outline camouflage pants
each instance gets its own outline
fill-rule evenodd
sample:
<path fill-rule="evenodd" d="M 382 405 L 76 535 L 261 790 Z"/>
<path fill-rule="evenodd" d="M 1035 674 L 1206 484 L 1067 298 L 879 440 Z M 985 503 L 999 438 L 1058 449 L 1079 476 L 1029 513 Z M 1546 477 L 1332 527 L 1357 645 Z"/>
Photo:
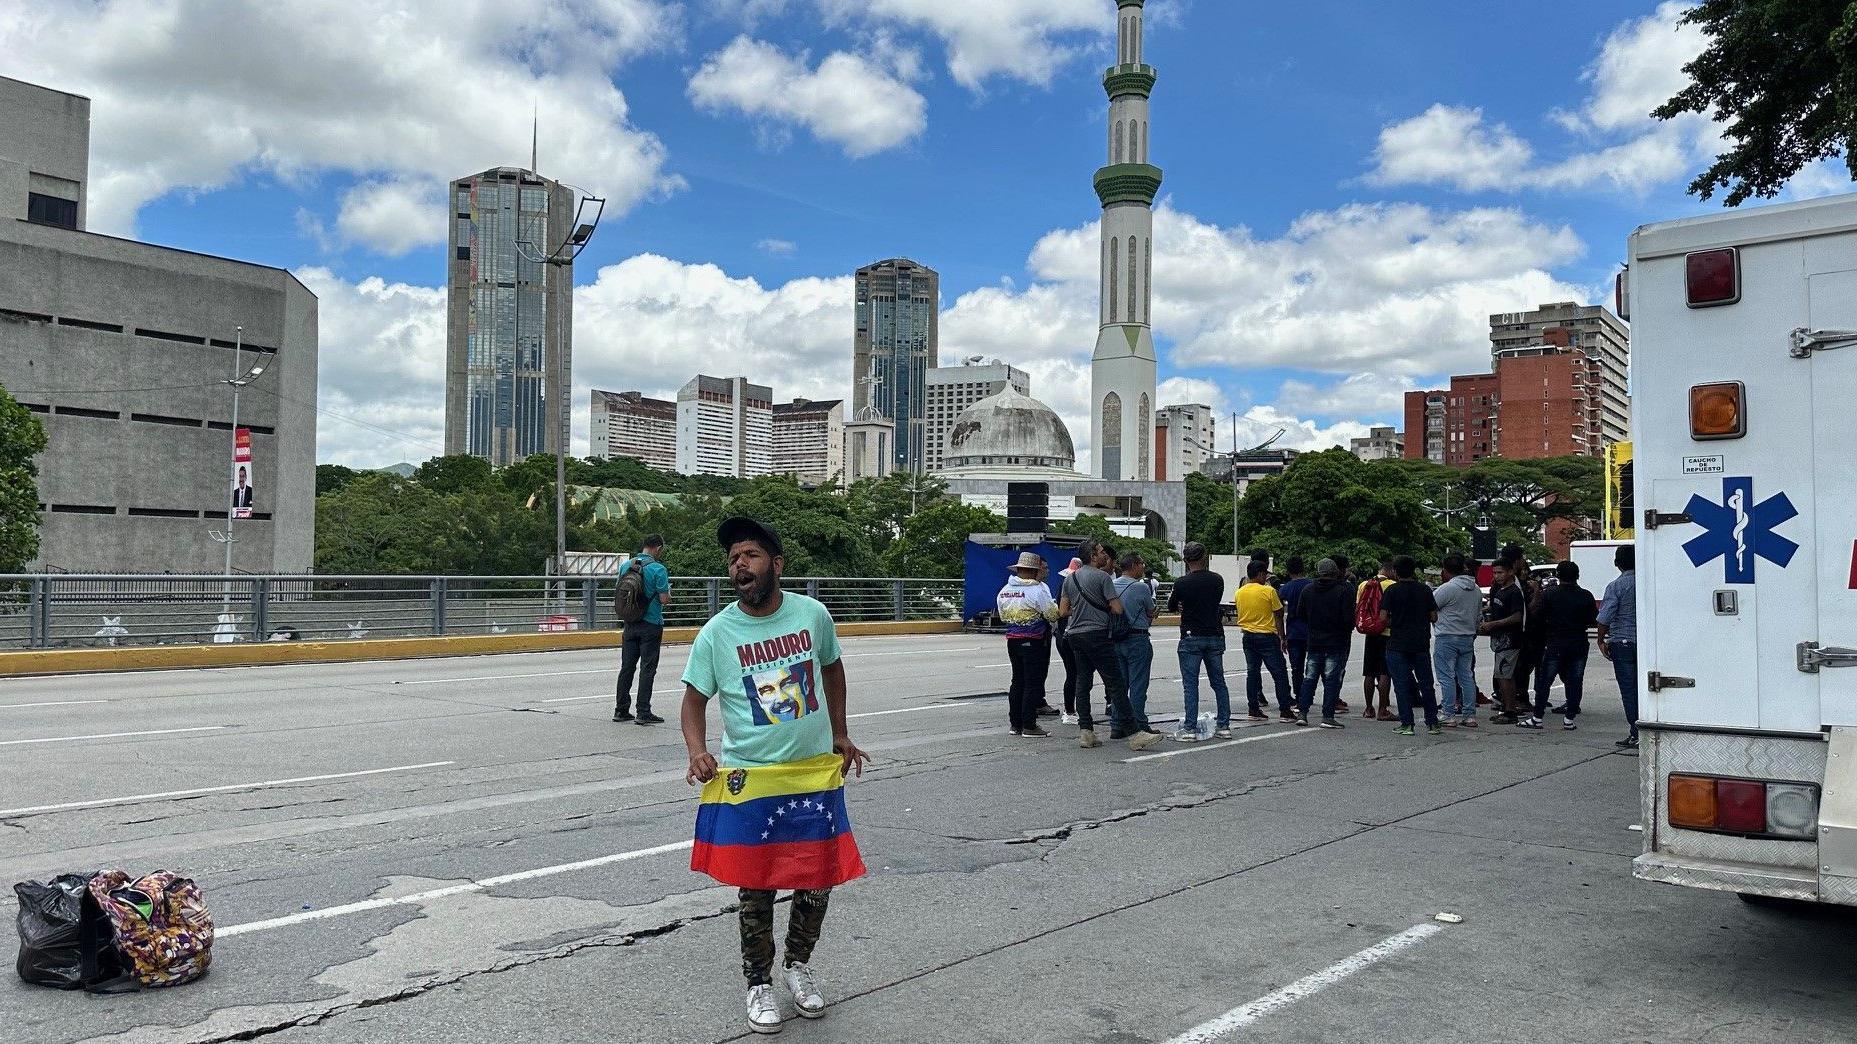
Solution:
<path fill-rule="evenodd" d="M 743 970 L 750 986 L 771 983 L 775 954 L 774 931 L 774 908 L 777 894 L 773 890 L 740 889 L 740 926 Z M 786 944 L 786 963 L 790 965 L 808 962 L 820 937 L 831 890 L 793 892 Z"/>

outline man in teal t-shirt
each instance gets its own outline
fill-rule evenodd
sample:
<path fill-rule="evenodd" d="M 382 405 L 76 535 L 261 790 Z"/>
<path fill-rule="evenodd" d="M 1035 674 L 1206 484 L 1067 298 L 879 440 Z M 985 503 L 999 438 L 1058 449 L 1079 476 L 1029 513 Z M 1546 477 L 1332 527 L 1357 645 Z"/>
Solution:
<path fill-rule="evenodd" d="M 651 700 L 661 649 L 664 626 L 663 608 L 670 600 L 668 571 L 660 562 L 664 540 L 654 533 L 643 540 L 641 553 L 623 564 L 618 575 L 623 576 L 631 569 L 641 570 L 646 608 L 642 619 L 624 624 L 621 666 L 617 681 L 614 722 L 634 721 L 632 689 L 635 672 L 638 679 L 636 721 L 641 725 L 659 724 L 665 720 L 651 711 Z"/>
<path fill-rule="evenodd" d="M 688 781 L 708 783 L 723 769 L 781 765 L 834 753 L 842 757 L 844 773 L 860 772 L 867 757 L 847 735 L 845 673 L 831 613 L 817 600 L 779 588 L 784 561 L 780 537 L 770 528 L 749 518 L 726 518 L 717 531 L 739 599 L 705 623 L 692 647 L 683 680 L 682 728 L 689 757 Z M 743 887 L 739 894 L 743 969 L 749 983 L 747 1018 L 754 1032 L 777 1032 L 782 1016 L 772 989 L 775 891 Z M 822 1016 L 826 1006 L 808 962 L 820 935 L 830 893 L 830 888 L 794 892 L 782 977 L 802 1017 Z M 721 762 L 708 750 L 706 710 L 712 698 L 721 705 L 723 733 Z"/>

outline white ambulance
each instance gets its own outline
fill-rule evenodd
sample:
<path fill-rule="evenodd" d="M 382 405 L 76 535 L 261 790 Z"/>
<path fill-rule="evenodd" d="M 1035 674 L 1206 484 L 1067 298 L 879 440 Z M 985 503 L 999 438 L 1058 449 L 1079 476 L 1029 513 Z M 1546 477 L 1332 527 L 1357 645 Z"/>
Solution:
<path fill-rule="evenodd" d="M 1741 894 L 1857 905 L 1857 194 L 1643 226 L 1630 237 L 1628 266 L 1619 283 L 1620 313 L 1631 320 L 1644 852 L 1633 863 L 1637 878 Z"/>

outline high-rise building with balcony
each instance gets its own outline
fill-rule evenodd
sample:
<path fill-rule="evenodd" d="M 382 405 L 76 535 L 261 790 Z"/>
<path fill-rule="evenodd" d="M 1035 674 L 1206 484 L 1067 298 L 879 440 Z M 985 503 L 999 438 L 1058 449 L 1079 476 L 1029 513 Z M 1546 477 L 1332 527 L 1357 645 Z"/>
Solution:
<path fill-rule="evenodd" d="M 925 469 L 927 438 L 926 390 L 928 370 L 939 365 L 938 342 L 939 277 L 935 271 L 908 259 L 889 259 L 861 268 L 855 274 L 855 321 L 852 377 L 854 417 L 870 406 L 895 424 L 895 470 L 919 472 Z"/>
<path fill-rule="evenodd" d="M 614 392 L 595 389 L 591 393 L 589 435 L 589 456 L 599 459 L 630 457 L 652 468 L 667 472 L 676 470 L 677 406 L 675 402 L 646 397 L 637 391 Z"/>
<path fill-rule="evenodd" d="M 1155 481 L 1183 481 L 1188 474 L 1199 471 L 1215 453 L 1215 416 L 1210 406 L 1202 403 L 1162 406 L 1155 418 Z"/>
<path fill-rule="evenodd" d="M 844 466 L 845 426 L 842 400 L 816 401 L 796 397 L 792 402 L 775 404 L 772 409 L 773 474 L 793 476 L 805 485 L 818 486 L 841 479 Z"/>
<path fill-rule="evenodd" d="M 712 475 L 750 478 L 770 475 L 773 461 L 772 392 L 769 387 L 752 384 L 744 377 L 719 378 L 700 374 L 680 388 L 677 401 L 676 471 L 688 475 Z"/>
<path fill-rule="evenodd" d="M 568 438 L 571 377 L 572 266 L 541 261 L 568 238 L 575 215 L 574 190 L 524 169 L 500 167 L 459 179 L 450 186 L 445 449 L 448 454 L 472 454 L 500 467 L 538 453 L 552 453 Z"/>
<path fill-rule="evenodd" d="M 1605 446 L 1630 439 L 1629 366 L 1629 327 L 1603 306 L 1565 302 L 1545 304 L 1530 312 L 1492 314 L 1489 319 L 1492 367 L 1501 370 L 1504 359 L 1570 355 L 1575 416 L 1569 419 L 1583 443 L 1578 452 L 1596 457 L 1603 454 Z M 1558 442 L 1558 430 L 1548 440 Z M 1558 363 L 1546 368 L 1559 372 Z M 1515 456 L 1505 449 L 1504 456 Z"/>

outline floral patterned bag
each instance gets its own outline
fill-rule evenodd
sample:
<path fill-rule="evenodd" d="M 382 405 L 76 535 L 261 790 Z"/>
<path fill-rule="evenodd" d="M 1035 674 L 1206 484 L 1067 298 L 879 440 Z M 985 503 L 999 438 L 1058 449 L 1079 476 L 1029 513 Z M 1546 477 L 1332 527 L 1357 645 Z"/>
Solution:
<path fill-rule="evenodd" d="M 114 946 L 121 955 L 129 978 L 143 987 L 166 987 L 190 982 L 205 975 L 210 965 L 214 926 L 198 886 L 190 879 L 163 870 L 134 880 L 123 870 L 110 870 L 99 874 L 88 884 L 91 894 L 114 929 Z"/>

